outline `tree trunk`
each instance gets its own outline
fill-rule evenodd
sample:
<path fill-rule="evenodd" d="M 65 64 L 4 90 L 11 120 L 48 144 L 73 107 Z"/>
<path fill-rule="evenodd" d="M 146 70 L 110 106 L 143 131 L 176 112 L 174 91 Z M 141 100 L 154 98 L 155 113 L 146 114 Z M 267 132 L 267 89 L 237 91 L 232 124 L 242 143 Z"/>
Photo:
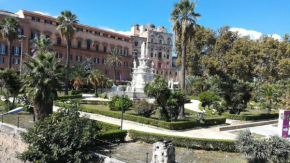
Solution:
<path fill-rule="evenodd" d="M 116 74 L 117 76 L 116 71 L 116 66 L 114 66 L 114 83 L 116 86 Z"/>
<path fill-rule="evenodd" d="M 69 39 L 67 41 L 67 55 L 66 68 L 66 72 L 65 87 L 65 95 L 68 95 L 69 80 L 70 68 L 70 49 L 71 43 Z"/>
<path fill-rule="evenodd" d="M 41 121 L 45 119 L 43 118 L 50 116 L 48 115 L 52 114 L 53 110 L 53 102 L 45 102 L 41 100 L 39 99 L 41 98 L 34 100 L 33 104 L 34 108 L 33 107 L 36 121 Z"/>
<path fill-rule="evenodd" d="M 95 91 L 95 95 L 97 95 L 97 85 L 95 83 L 94 87 Z"/>
<path fill-rule="evenodd" d="M 184 39 L 182 47 L 182 57 L 181 72 L 182 73 L 181 80 L 181 88 L 184 92 L 185 90 L 185 68 L 186 52 L 187 41 L 188 40 Z M 184 104 L 182 104 L 181 107 L 179 117 L 179 119 L 183 119 L 185 118 L 184 115 Z"/>
<path fill-rule="evenodd" d="M 8 42 L 9 46 L 9 52 L 8 56 L 9 54 L 8 61 L 8 69 L 11 69 L 12 65 L 12 51 L 13 51 L 12 47 L 13 49 L 12 45 L 12 41 L 10 41 Z"/>

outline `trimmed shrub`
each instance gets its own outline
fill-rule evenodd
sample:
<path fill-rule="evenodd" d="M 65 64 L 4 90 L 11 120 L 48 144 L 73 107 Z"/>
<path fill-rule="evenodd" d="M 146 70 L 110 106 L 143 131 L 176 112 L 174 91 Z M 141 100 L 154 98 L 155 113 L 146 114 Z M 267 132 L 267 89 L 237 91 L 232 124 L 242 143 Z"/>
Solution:
<path fill-rule="evenodd" d="M 93 100 L 81 100 L 81 104 L 85 104 L 96 105 L 109 105 L 109 101 L 105 101 Z"/>
<path fill-rule="evenodd" d="M 99 129 L 99 130 L 103 131 L 116 130 L 120 129 L 120 126 L 118 125 L 116 125 L 104 122 L 98 121 L 96 121 L 97 126 Z"/>
<path fill-rule="evenodd" d="M 234 114 L 224 113 L 223 115 L 227 117 L 228 119 L 241 120 L 248 120 L 252 121 L 259 120 L 274 119 L 279 117 L 279 114 L 277 113 L 269 113 L 255 114 L 249 115 L 251 114 Z"/>
<path fill-rule="evenodd" d="M 235 145 L 235 141 L 233 140 L 227 140 L 211 139 L 197 138 L 193 138 L 177 136 L 167 135 L 152 133 L 144 132 L 133 130 L 129 130 L 129 134 L 130 138 L 136 141 L 136 140 L 143 141 L 147 143 L 154 143 L 160 140 L 168 140 L 172 141 L 173 145 L 178 147 L 182 147 L 195 149 L 212 150 L 235 152 L 236 150 Z"/>
<path fill-rule="evenodd" d="M 69 90 L 69 95 L 76 95 L 81 94 L 81 91 L 77 90 L 71 90 L 70 92 Z"/>
<path fill-rule="evenodd" d="M 127 130 L 109 130 L 111 131 L 101 132 L 97 133 L 97 139 L 99 139 L 113 143 L 120 142 L 124 142 L 125 140 L 126 135 L 127 137 Z M 96 140 L 96 144 L 102 143 L 101 142 Z"/>
<path fill-rule="evenodd" d="M 57 100 L 69 99 L 73 99 L 82 98 L 82 94 L 77 94 L 75 95 L 61 96 L 59 96 L 58 95 Z"/>
<path fill-rule="evenodd" d="M 124 98 L 117 96 L 115 96 L 115 98 L 114 96 L 109 104 L 109 106 L 110 110 L 117 111 L 121 111 L 123 106 L 124 110 L 126 110 L 133 106 L 133 102 L 128 96 L 124 96 Z"/>
<path fill-rule="evenodd" d="M 205 125 L 215 125 L 224 124 L 226 121 L 226 117 L 220 116 L 222 117 L 212 117 L 203 119 L 204 126 Z"/>
<path fill-rule="evenodd" d="M 113 96 L 112 98 L 111 96 L 111 101 L 109 102 L 109 106 L 110 110 L 116 110 L 115 105 L 116 100 L 117 101 L 119 97 L 117 96 Z"/>
<path fill-rule="evenodd" d="M 193 128 L 197 126 L 200 126 L 200 122 L 198 121 L 185 121 L 171 122 L 167 122 L 155 119 L 147 118 L 133 115 L 125 114 L 124 115 L 123 119 L 150 125 L 167 129 L 174 130 L 179 130 L 184 129 Z M 80 106 L 80 110 L 86 112 L 100 114 L 106 116 L 117 118 L 121 118 L 121 112 L 112 111 L 102 110 L 93 109 Z"/>
<path fill-rule="evenodd" d="M 151 115 L 155 113 L 156 109 L 154 105 L 155 104 L 152 104 L 148 102 L 144 99 L 141 100 L 141 101 L 135 104 L 135 109 L 136 113 L 137 113 L 142 116 L 146 117 L 150 117 Z"/>
<path fill-rule="evenodd" d="M 214 101 L 220 101 L 220 97 L 214 93 L 209 91 L 204 92 L 200 93 L 198 97 L 199 97 L 199 98 L 202 103 L 203 108 L 204 106 L 212 104 Z"/>

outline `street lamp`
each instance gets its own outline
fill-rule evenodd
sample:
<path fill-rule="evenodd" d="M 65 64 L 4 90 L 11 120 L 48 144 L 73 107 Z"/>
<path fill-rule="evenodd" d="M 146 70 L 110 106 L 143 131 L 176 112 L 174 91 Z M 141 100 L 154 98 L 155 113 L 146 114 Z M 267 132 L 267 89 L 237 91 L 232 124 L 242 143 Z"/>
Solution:
<path fill-rule="evenodd" d="M 23 55 L 23 40 L 27 37 L 23 35 L 19 35 L 19 37 L 21 40 L 20 39 L 21 43 L 21 54 L 20 67 L 20 75 L 22 75 L 22 69 Z"/>
<path fill-rule="evenodd" d="M 124 95 L 125 91 L 124 93 L 124 87 L 122 90 L 122 108 L 121 121 L 121 131 L 123 128 L 123 116 L 124 112 L 123 103 Z"/>

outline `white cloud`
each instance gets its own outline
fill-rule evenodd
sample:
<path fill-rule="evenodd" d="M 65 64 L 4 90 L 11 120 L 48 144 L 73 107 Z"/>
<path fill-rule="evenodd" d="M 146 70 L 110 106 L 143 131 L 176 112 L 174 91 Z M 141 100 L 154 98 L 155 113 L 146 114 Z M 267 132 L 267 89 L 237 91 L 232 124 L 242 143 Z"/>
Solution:
<path fill-rule="evenodd" d="M 128 35 L 128 36 L 132 35 L 131 31 L 118 31 L 114 29 L 104 26 L 98 26 L 98 28 L 109 31 L 119 33 L 124 35 Z"/>
<path fill-rule="evenodd" d="M 44 15 L 51 16 L 50 13 L 46 12 L 37 11 L 33 11 L 33 12 Z"/>
<path fill-rule="evenodd" d="M 252 30 L 248 30 L 243 28 L 236 28 L 234 27 L 230 29 L 230 31 L 237 32 L 239 32 L 237 33 L 241 36 L 250 36 L 250 39 L 255 40 L 259 39 L 263 34 L 260 32 Z M 271 34 L 273 35 L 267 34 L 267 36 L 271 37 L 280 41 L 281 40 L 281 36 L 277 34 Z"/>

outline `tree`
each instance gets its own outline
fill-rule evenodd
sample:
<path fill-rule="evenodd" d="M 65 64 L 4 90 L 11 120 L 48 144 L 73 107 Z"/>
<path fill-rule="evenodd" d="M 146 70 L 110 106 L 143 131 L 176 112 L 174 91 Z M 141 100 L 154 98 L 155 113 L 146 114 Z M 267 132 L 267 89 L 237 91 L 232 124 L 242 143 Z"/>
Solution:
<path fill-rule="evenodd" d="M 9 47 L 8 68 L 11 69 L 12 57 L 11 59 L 12 55 L 13 49 L 12 45 L 14 40 L 18 38 L 18 29 L 20 28 L 20 24 L 19 24 L 18 20 L 13 17 L 7 17 L 3 19 L 2 18 L 1 27 L 2 29 L 0 30 L 1 34 L 4 39 L 7 39 Z"/>
<path fill-rule="evenodd" d="M 88 78 L 92 85 L 94 85 L 95 95 L 97 95 L 97 88 L 99 84 L 100 86 L 102 75 L 102 73 L 98 70 L 93 70 L 88 77 Z"/>
<path fill-rule="evenodd" d="M 118 50 L 115 47 L 115 50 L 114 48 L 108 56 L 106 60 L 106 64 L 108 64 L 114 68 L 114 84 L 116 84 L 117 68 L 118 67 L 121 65 L 122 65 L 122 61 L 121 60 L 122 58 Z"/>
<path fill-rule="evenodd" d="M 95 122 L 91 120 L 86 117 L 81 117 L 79 112 L 78 112 L 77 108 L 73 107 L 69 108 L 60 109 L 57 113 L 50 116 L 41 121 L 36 122 L 34 128 L 30 128 L 27 133 L 25 132 L 21 135 L 25 143 L 29 144 L 29 148 L 18 156 L 18 157 L 24 161 L 37 162 L 58 163 L 69 162 L 83 163 L 92 161 L 93 155 L 89 151 L 94 146 L 95 140 L 97 137 L 98 128 Z"/>
<path fill-rule="evenodd" d="M 70 66 L 70 54 L 71 40 L 73 39 L 76 29 L 75 24 L 78 22 L 77 17 L 77 16 L 70 11 L 62 11 L 60 16 L 57 17 L 57 23 L 59 23 L 58 27 L 56 28 L 62 38 L 65 38 L 67 42 L 67 54 L 66 67 L 66 71 L 65 88 L 65 94 L 68 95 L 69 82 Z"/>
<path fill-rule="evenodd" d="M 71 72 L 70 79 L 74 81 L 73 86 L 77 91 L 81 86 L 82 86 L 86 84 L 86 76 L 87 74 L 84 67 L 80 64 L 78 64 L 74 65 L 71 69 Z"/>
<path fill-rule="evenodd" d="M 54 44 L 53 43 L 50 39 L 51 38 L 47 38 L 43 35 L 40 35 L 42 36 L 36 38 L 35 40 L 31 40 L 32 46 L 35 51 L 39 53 L 49 52 L 50 47 Z"/>
<path fill-rule="evenodd" d="M 168 112 L 166 106 L 166 102 L 169 98 L 171 94 L 170 90 L 167 85 L 167 83 L 164 78 L 159 76 L 155 76 L 154 81 L 151 83 L 147 83 L 144 88 L 144 90 L 145 94 L 149 97 L 154 97 L 158 106 L 161 107 L 160 112 L 160 119 L 162 119 L 168 121 L 169 119 Z"/>
<path fill-rule="evenodd" d="M 29 91 L 29 97 L 33 100 L 34 113 L 37 120 L 42 120 L 50 114 L 52 113 L 53 106 L 53 102 L 57 97 L 57 90 L 61 90 L 64 77 L 63 73 L 64 71 L 63 67 L 59 60 L 55 59 L 55 53 L 38 53 L 32 57 L 28 56 L 28 60 L 24 64 L 27 70 L 24 80 L 24 88 L 29 87 L 35 88 Z"/>
<path fill-rule="evenodd" d="M 190 0 L 180 0 L 180 2 L 175 4 L 174 3 L 174 8 L 172 12 L 171 13 L 171 19 L 173 23 L 173 24 L 172 28 L 175 33 L 176 39 L 177 40 L 181 42 L 182 56 L 181 70 L 182 74 L 181 83 L 181 89 L 185 90 L 185 62 L 186 58 L 187 46 L 188 41 L 192 39 L 192 36 L 196 35 L 195 34 L 195 32 L 198 27 L 196 23 L 196 19 L 200 18 L 200 14 L 194 12 L 194 11 L 196 4 L 195 2 L 191 2 Z M 184 106 L 182 106 L 180 114 L 180 118 L 184 119 Z"/>
<path fill-rule="evenodd" d="M 12 106 L 8 105 L 8 110 L 15 107 L 14 105 L 15 103 L 15 99 L 18 95 L 20 91 L 22 85 L 21 80 L 19 74 L 19 72 L 15 70 L 11 69 L 6 69 L 8 70 L 1 71 L 0 74 L 0 78 L 1 84 L 6 90 L 6 101 L 7 99 L 9 103 L 9 94 L 11 94 L 13 98 Z"/>

